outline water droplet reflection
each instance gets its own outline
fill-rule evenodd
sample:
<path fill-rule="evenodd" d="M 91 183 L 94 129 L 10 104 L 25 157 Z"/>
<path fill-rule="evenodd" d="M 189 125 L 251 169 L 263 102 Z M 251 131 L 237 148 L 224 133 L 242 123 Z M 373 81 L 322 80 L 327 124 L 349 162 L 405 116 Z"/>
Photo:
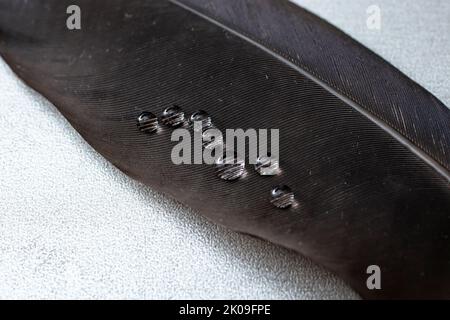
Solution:
<path fill-rule="evenodd" d="M 211 117 L 206 111 L 200 110 L 198 111 L 197 111 L 191 115 L 190 120 L 191 127 L 193 127 L 195 131 L 194 122 L 201 122 L 202 128 L 203 129 L 211 127 L 212 123 L 212 121 Z"/>
<path fill-rule="evenodd" d="M 203 146 L 206 150 L 207 149 L 211 150 L 217 147 L 222 147 L 223 149 L 224 140 L 223 142 L 223 137 L 220 131 L 217 129 L 213 127 L 209 127 L 204 130 L 202 136 Z"/>
<path fill-rule="evenodd" d="M 279 162 L 276 158 L 271 156 L 270 153 L 266 156 L 262 156 L 258 158 L 257 159 L 255 165 L 255 169 L 260 175 L 265 176 L 270 176 L 277 175 L 280 171 L 279 166 Z"/>
<path fill-rule="evenodd" d="M 224 180 L 231 181 L 235 180 L 239 178 L 244 174 L 245 170 L 245 161 L 238 156 L 235 152 L 228 152 L 224 151 L 224 155 L 218 158 L 216 162 L 216 172 L 219 178 Z"/>
<path fill-rule="evenodd" d="M 164 110 L 161 116 L 161 122 L 165 125 L 171 127 L 177 127 L 183 125 L 183 124 L 185 120 L 185 114 L 179 106 L 175 105 L 170 107 L 169 107 Z"/>
<path fill-rule="evenodd" d="M 291 189 L 288 186 L 284 185 L 280 185 L 275 187 L 271 190 L 271 194 L 272 198 L 271 203 L 278 208 L 284 209 L 289 207 L 294 204 L 294 194 Z"/>
<path fill-rule="evenodd" d="M 137 126 L 140 131 L 146 133 L 152 133 L 157 131 L 158 127 L 158 119 L 153 113 L 149 112 L 142 112 L 139 116 L 137 120 Z"/>

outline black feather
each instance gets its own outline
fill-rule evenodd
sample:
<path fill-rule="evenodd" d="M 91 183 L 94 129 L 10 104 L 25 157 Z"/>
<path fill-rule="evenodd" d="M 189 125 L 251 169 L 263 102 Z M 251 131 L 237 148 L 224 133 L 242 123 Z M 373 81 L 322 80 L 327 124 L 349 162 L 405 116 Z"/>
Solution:
<path fill-rule="evenodd" d="M 85 139 L 104 156 L 126 173 L 192 207 L 211 219 L 238 231 L 254 235 L 293 249 L 315 260 L 341 276 L 365 298 L 450 298 L 450 112 L 441 102 L 385 61 L 321 19 L 286 1 L 207 0 L 149 1 L 140 0 L 82 1 L 50 0 L 44 1 L 0 0 L 0 53 L 22 79 L 53 102 Z M 143 135 L 136 127 L 136 119 L 143 110 L 158 114 L 173 104 L 181 105 L 188 114 L 200 109 L 208 110 L 220 128 L 280 128 L 282 175 L 266 179 L 250 171 L 246 178 L 232 183 L 220 181 L 210 166 L 175 166 L 170 160 L 171 130 L 166 128 L 152 136 Z M 277 184 L 288 184 L 295 193 L 299 205 L 286 210 L 279 210 L 270 204 L 270 188 Z M 82 30 L 70 32 L 66 27 L 66 7 L 77 3 L 82 9 Z M 382 290 L 371 291 L 366 288 L 366 268 L 374 263 L 382 268 Z"/>

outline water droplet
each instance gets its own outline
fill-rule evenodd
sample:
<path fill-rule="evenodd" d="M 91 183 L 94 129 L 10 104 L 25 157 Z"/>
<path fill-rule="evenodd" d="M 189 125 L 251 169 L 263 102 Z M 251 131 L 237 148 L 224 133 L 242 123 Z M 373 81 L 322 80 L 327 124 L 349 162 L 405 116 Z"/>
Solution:
<path fill-rule="evenodd" d="M 278 160 L 269 153 L 267 156 L 262 156 L 258 158 L 257 159 L 255 165 L 255 170 L 261 175 L 266 176 L 270 176 L 277 175 L 279 172 L 279 164 Z"/>
<path fill-rule="evenodd" d="M 203 148 L 211 150 L 219 146 L 223 146 L 223 137 L 220 133 L 220 131 L 214 127 L 208 127 L 203 130 L 202 136 L 203 144 Z"/>
<path fill-rule="evenodd" d="M 282 208 L 281 209 L 290 207 L 294 202 L 294 195 L 292 191 L 288 186 L 284 185 L 280 185 L 275 187 L 271 190 L 271 194 L 272 198 L 271 203 L 278 208 Z"/>
<path fill-rule="evenodd" d="M 241 158 L 234 152 L 228 152 L 224 151 L 224 155 L 216 161 L 216 171 L 219 178 L 230 181 L 235 180 L 239 178 L 244 174 L 245 170 L 245 161 Z"/>
<path fill-rule="evenodd" d="M 172 106 L 167 108 L 163 111 L 163 112 L 161 116 L 161 122 L 165 125 L 171 127 L 176 127 L 180 126 L 184 123 L 185 117 L 185 115 L 183 111 L 179 106 L 175 105 Z"/>
<path fill-rule="evenodd" d="M 211 127 L 212 123 L 212 120 L 210 116 L 206 111 L 200 110 L 192 114 L 190 118 L 191 127 L 195 128 L 194 127 L 194 122 L 201 122 L 202 126 L 202 128 L 207 128 Z"/>
<path fill-rule="evenodd" d="M 158 127 L 158 120 L 156 116 L 153 113 L 149 112 L 144 112 L 142 113 L 141 113 L 137 120 L 137 125 L 140 131 L 146 133 L 152 133 L 157 131 Z"/>

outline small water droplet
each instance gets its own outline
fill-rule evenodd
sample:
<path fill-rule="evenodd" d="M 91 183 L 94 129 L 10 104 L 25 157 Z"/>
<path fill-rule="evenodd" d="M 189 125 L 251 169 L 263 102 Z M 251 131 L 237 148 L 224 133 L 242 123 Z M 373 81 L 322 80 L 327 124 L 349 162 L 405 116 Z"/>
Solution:
<path fill-rule="evenodd" d="M 278 159 L 272 157 L 270 153 L 266 156 L 262 156 L 258 158 L 257 159 L 255 165 L 255 170 L 261 175 L 266 176 L 270 176 L 277 175 L 279 172 L 279 164 Z"/>
<path fill-rule="evenodd" d="M 211 127 L 212 123 L 212 121 L 211 117 L 206 111 L 200 110 L 192 114 L 190 118 L 191 127 L 195 128 L 194 127 L 194 122 L 201 122 L 202 126 L 202 128 L 207 128 Z"/>
<path fill-rule="evenodd" d="M 294 202 L 294 195 L 292 191 L 288 186 L 284 185 L 280 185 L 275 187 L 271 190 L 271 194 L 272 198 L 271 203 L 278 208 L 284 209 L 290 207 Z"/>
<path fill-rule="evenodd" d="M 203 143 L 203 147 L 210 150 L 215 148 L 219 146 L 223 146 L 223 136 L 216 133 L 221 133 L 216 128 L 212 126 L 213 127 L 208 127 L 203 130 L 202 137 Z"/>
<path fill-rule="evenodd" d="M 224 155 L 216 161 L 216 172 L 219 178 L 230 181 L 235 180 L 239 178 L 244 174 L 245 170 L 245 161 L 241 158 L 234 152 L 228 152 L 224 151 Z"/>
<path fill-rule="evenodd" d="M 148 133 L 152 133 L 157 131 L 158 127 L 158 120 L 156 116 L 153 113 L 149 112 L 142 112 L 139 116 L 137 120 L 137 124 L 138 128 L 141 132 Z"/>
<path fill-rule="evenodd" d="M 165 125 L 171 127 L 176 127 L 180 126 L 184 123 L 185 117 L 185 115 L 183 111 L 179 106 L 175 105 L 172 106 L 167 108 L 163 111 L 163 112 L 161 116 L 161 122 Z"/>

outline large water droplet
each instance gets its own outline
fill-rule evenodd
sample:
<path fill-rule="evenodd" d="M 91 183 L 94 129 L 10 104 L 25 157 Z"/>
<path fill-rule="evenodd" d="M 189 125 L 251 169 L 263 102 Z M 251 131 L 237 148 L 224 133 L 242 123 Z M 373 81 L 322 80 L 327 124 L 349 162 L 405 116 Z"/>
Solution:
<path fill-rule="evenodd" d="M 262 156 L 258 158 L 257 159 L 255 165 L 255 169 L 260 175 L 267 176 L 271 176 L 276 175 L 280 172 L 279 168 L 279 164 L 278 160 L 269 153 L 267 156 Z"/>
<path fill-rule="evenodd" d="M 161 116 L 161 122 L 165 125 L 171 127 L 176 127 L 180 126 L 184 123 L 185 117 L 185 115 L 183 111 L 179 106 L 175 105 L 170 107 L 169 107 L 164 110 Z"/>
<path fill-rule="evenodd" d="M 138 118 L 137 120 L 137 124 L 138 128 L 141 132 L 148 133 L 152 133 L 157 131 L 158 127 L 158 119 L 153 113 L 149 112 L 142 112 Z"/>
<path fill-rule="evenodd" d="M 271 190 L 271 194 L 272 198 L 271 203 L 275 206 L 282 209 L 290 207 L 294 202 L 294 194 L 291 189 L 288 186 L 284 185 L 280 185 L 275 187 Z"/>
<path fill-rule="evenodd" d="M 203 129 L 211 127 L 212 123 L 212 121 L 211 117 L 206 111 L 200 110 L 198 111 L 197 111 L 191 115 L 190 120 L 191 127 L 195 129 L 194 124 L 194 122 L 201 122 L 202 127 Z"/>
<path fill-rule="evenodd" d="M 230 181 L 235 180 L 239 178 L 244 174 L 245 170 L 245 161 L 241 158 L 234 152 L 228 152 L 224 151 L 224 155 L 216 161 L 216 171 L 219 178 Z"/>

